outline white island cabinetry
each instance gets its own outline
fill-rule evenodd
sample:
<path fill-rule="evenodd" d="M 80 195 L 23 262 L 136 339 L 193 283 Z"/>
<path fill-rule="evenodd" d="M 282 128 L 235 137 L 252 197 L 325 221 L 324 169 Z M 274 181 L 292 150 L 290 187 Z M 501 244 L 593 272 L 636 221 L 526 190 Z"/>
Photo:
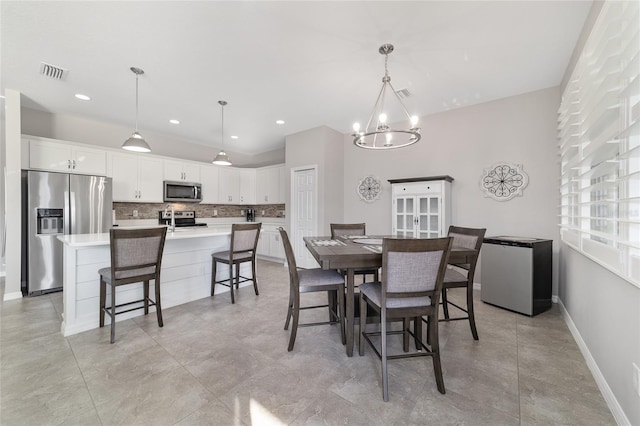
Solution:
<path fill-rule="evenodd" d="M 62 335 L 67 336 L 99 327 L 99 277 L 97 271 L 101 268 L 110 266 L 110 253 L 109 234 L 59 235 L 64 248 L 63 285 L 64 319 L 61 328 Z M 230 241 L 230 231 L 220 232 L 205 228 L 180 231 L 167 234 L 162 260 L 161 281 L 161 300 L 163 308 L 167 308 L 210 296 L 211 264 L 211 256 L 213 252 L 228 250 Z M 117 304 L 141 299 L 143 290 L 141 282 L 117 288 Z M 142 310 L 136 310 L 117 316 L 118 321 L 144 314 Z M 241 275 L 251 276 L 251 271 L 248 263 L 241 265 Z M 228 268 L 218 268 L 218 279 L 228 278 Z M 216 286 L 216 294 L 230 291 L 226 286 Z M 248 282 L 240 285 L 252 285 Z"/>
<path fill-rule="evenodd" d="M 263 223 L 258 243 L 257 253 L 260 258 L 282 262 L 284 262 L 285 256 L 284 249 L 278 229 L 283 224 L 277 224 Z"/>

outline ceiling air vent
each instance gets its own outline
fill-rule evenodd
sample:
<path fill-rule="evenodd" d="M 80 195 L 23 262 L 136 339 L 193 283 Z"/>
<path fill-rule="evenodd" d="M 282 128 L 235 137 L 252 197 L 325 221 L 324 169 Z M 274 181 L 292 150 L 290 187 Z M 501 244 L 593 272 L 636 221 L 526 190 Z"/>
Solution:
<path fill-rule="evenodd" d="M 59 80 L 63 79 L 66 75 L 67 70 L 66 69 L 49 64 L 41 62 L 40 67 L 40 74 L 55 79 Z"/>
<path fill-rule="evenodd" d="M 411 94 L 408 89 L 404 88 L 397 91 L 396 90 L 396 94 L 402 99 L 405 99 L 411 96 Z"/>

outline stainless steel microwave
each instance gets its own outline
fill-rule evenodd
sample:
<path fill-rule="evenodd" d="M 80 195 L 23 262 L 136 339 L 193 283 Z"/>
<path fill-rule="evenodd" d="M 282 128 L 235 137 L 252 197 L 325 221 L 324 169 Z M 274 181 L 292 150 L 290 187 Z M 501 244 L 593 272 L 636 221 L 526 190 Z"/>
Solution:
<path fill-rule="evenodd" d="M 165 202 L 185 202 L 198 203 L 202 201 L 202 193 L 201 184 L 199 183 L 176 181 L 164 181 L 163 198 Z"/>

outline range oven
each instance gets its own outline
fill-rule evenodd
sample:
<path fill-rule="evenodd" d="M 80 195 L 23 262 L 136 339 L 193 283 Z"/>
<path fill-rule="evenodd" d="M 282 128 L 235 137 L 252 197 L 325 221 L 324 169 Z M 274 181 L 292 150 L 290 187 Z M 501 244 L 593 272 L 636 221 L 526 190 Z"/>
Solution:
<path fill-rule="evenodd" d="M 201 184 L 199 183 L 176 181 L 164 181 L 163 198 L 164 202 L 193 202 L 198 203 L 202 201 L 202 193 Z"/>

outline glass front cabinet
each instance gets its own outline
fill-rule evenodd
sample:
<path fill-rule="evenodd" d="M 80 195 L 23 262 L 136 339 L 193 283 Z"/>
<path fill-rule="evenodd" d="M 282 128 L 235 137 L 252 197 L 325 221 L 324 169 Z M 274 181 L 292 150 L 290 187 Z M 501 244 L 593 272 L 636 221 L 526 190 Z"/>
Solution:
<path fill-rule="evenodd" d="M 454 179 L 449 176 L 430 177 L 399 179 L 393 179 L 389 180 L 392 186 L 392 234 L 401 237 L 426 238 L 436 238 L 446 236 L 451 222 L 451 183 Z"/>

